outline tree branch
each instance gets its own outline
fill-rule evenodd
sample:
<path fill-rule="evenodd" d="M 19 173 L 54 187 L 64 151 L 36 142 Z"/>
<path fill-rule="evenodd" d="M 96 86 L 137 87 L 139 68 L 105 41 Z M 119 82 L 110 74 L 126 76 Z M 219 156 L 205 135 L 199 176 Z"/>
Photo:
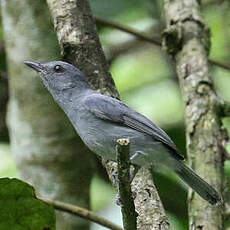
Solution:
<path fill-rule="evenodd" d="M 120 201 L 123 220 L 123 225 L 125 230 L 135 230 L 137 229 L 137 225 L 136 220 L 137 214 L 135 210 L 130 183 L 130 161 L 129 146 L 130 142 L 129 139 L 118 139 L 117 142 L 117 159 L 118 181 L 118 189 Z"/>
<path fill-rule="evenodd" d="M 46 0 L 53 16 L 54 23 L 62 53 L 63 59 L 78 67 L 86 76 L 92 87 L 104 94 L 111 95 L 118 98 L 119 96 L 109 70 L 99 39 L 94 22 L 88 0 Z"/>
<path fill-rule="evenodd" d="M 48 200 L 41 198 L 43 200 L 47 203 L 52 206 L 57 210 L 63 211 L 74 215 L 78 216 L 96 223 L 100 225 L 108 228 L 114 230 L 123 230 L 121 227 L 115 224 L 104 218 L 97 215 L 91 211 L 88 210 L 78 206 L 66 203 L 60 201 L 52 200 Z"/>
<path fill-rule="evenodd" d="M 137 214 L 138 212 L 137 223 L 137 230 L 169 230 L 171 229 L 168 218 L 165 213 L 165 211 L 159 196 L 156 188 L 154 184 L 152 175 L 148 168 L 142 167 L 135 176 L 135 177 L 131 185 L 132 192 L 136 193 L 134 202 Z M 110 179 L 113 183 L 115 185 L 113 178 L 114 172 L 115 170 L 117 173 L 117 168 L 116 163 L 110 161 L 105 163 L 110 166 L 106 168 L 110 177 Z"/>
<path fill-rule="evenodd" d="M 149 42 L 158 46 L 161 46 L 161 42 L 154 38 L 152 38 L 148 36 L 129 27 L 122 25 L 118 23 L 107 20 L 101 18 L 95 17 L 95 19 L 96 23 L 104 25 L 108 27 L 111 27 L 119 30 L 130 34 L 133 35 L 139 39 L 142 40 Z"/>
<path fill-rule="evenodd" d="M 212 81 L 208 71 L 208 54 L 210 45 L 209 42 L 210 36 L 209 29 L 200 16 L 198 1 L 194 0 L 164 0 L 164 4 L 167 27 L 164 40 L 167 50 L 175 56 L 178 76 L 185 102 L 186 108 L 186 127 L 187 151 L 190 165 L 195 169 L 197 173 L 219 191 L 222 191 L 223 179 L 223 166 L 222 147 L 225 140 L 225 133 L 222 128 L 221 119 L 217 111 L 220 102 L 216 95 Z M 189 192 L 189 217 L 190 229 L 196 229 L 223 230 L 223 206 L 219 207 L 213 207 L 203 200 L 190 189 Z"/>
<path fill-rule="evenodd" d="M 135 51 L 143 47 L 142 44 L 142 42 L 135 37 L 134 39 L 128 41 L 124 41 L 124 42 L 119 44 L 109 45 L 108 49 L 104 49 L 109 65 L 111 65 L 116 58 L 124 54 Z"/>
<path fill-rule="evenodd" d="M 150 37 L 127 26 L 122 25 L 118 23 L 103 19 L 96 17 L 95 18 L 96 23 L 104 25 L 109 27 L 114 28 L 119 30 L 130 34 L 136 37 L 140 40 L 148 42 L 157 46 L 161 46 L 162 42 L 155 38 Z M 226 64 L 212 59 L 208 59 L 209 63 L 230 71 L 230 64 Z"/>
<path fill-rule="evenodd" d="M 210 59 L 210 57 L 208 60 L 210 64 L 215 65 L 224 69 L 229 70 L 230 70 L 230 64 L 223 63 L 215 60 L 214 59 Z"/>

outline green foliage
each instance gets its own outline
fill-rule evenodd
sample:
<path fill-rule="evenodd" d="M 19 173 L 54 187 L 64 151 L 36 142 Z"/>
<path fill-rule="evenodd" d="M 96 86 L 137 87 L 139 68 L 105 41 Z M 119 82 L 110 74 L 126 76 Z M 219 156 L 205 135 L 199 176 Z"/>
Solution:
<path fill-rule="evenodd" d="M 0 181 L 0 230 L 55 230 L 55 216 L 54 209 L 43 201 L 36 198 L 34 189 L 28 184 L 24 182 L 17 179 L 1 178 Z"/>
<path fill-rule="evenodd" d="M 121 95 L 123 101 L 125 101 L 128 105 L 142 113 L 161 126 L 165 126 L 165 128 L 170 125 L 178 124 L 183 120 L 184 109 L 181 96 L 178 85 L 173 79 L 172 74 L 165 59 L 160 50 L 148 45 L 148 49 L 140 50 L 136 53 L 131 52 L 130 54 L 119 57 L 112 65 L 111 70 L 117 87 Z"/>
<path fill-rule="evenodd" d="M 4 143 L 0 143 L 0 154 L 1 158 L 0 165 L 0 177 L 15 177 L 17 176 L 17 172 L 14 160 L 13 161 L 12 153 L 11 153 L 9 144 Z"/>
<path fill-rule="evenodd" d="M 90 189 L 91 195 L 90 193 L 91 201 L 91 207 L 93 211 L 98 211 L 104 208 L 116 200 L 115 199 L 116 192 L 114 188 L 112 186 L 101 179 L 99 177 L 95 176 L 92 181 L 91 186 L 91 191 Z M 102 193 L 103 195 L 103 196 L 101 195 Z"/>
<path fill-rule="evenodd" d="M 167 64 L 164 58 L 159 49 L 155 49 L 155 47 L 150 46 L 149 49 L 139 49 L 137 54 L 132 52 L 128 55 L 124 55 L 116 59 L 116 60 L 111 67 L 111 72 L 113 73 L 114 79 L 118 88 L 120 93 L 126 93 L 127 91 L 136 90 L 143 86 L 160 82 L 163 80 L 167 79 L 167 77 L 170 73 L 169 69 L 167 68 Z"/>
<path fill-rule="evenodd" d="M 121 0 L 109 0 L 111 1 L 105 0 L 91 0 L 90 2 L 94 15 L 101 16 L 99 17 L 109 18 L 117 16 L 119 16 L 122 14 L 129 14 L 130 12 L 133 13 L 137 14 L 141 11 L 145 11 L 145 7 L 148 2 L 148 0 L 125 0 L 127 1 Z"/>
<path fill-rule="evenodd" d="M 229 30 L 226 30 L 227 26 L 227 22 L 226 17 L 229 16 L 229 8 L 222 5 L 221 7 L 217 7 L 214 5 L 215 6 L 208 7 L 204 9 L 204 14 L 206 22 L 210 27 L 211 29 L 211 42 L 212 44 L 210 56 L 213 58 L 216 58 L 220 60 L 222 59 L 223 60 L 229 56 L 228 48 L 227 50 L 226 47 L 229 43 L 227 39 L 229 34 Z"/>

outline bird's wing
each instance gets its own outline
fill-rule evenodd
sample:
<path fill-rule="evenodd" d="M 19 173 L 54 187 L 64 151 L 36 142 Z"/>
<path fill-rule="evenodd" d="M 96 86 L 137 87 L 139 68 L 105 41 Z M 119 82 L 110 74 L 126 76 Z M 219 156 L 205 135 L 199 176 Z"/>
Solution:
<path fill-rule="evenodd" d="M 119 124 L 149 135 L 161 142 L 174 153 L 176 153 L 172 155 L 178 159 L 182 160 L 185 158 L 179 154 L 177 149 L 175 145 L 168 135 L 160 128 L 147 118 L 141 114 L 132 109 L 117 99 L 106 96 L 99 94 L 94 94 L 89 96 L 85 99 L 85 103 L 84 103 L 88 110 L 90 112 L 100 119 L 110 122 Z"/>

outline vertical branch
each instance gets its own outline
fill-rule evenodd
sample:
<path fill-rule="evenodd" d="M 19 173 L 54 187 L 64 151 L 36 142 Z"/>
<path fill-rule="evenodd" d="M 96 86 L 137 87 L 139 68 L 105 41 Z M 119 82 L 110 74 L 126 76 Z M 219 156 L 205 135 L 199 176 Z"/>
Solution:
<path fill-rule="evenodd" d="M 101 46 L 89 5 L 88 0 L 47 0 L 50 9 L 52 14 L 60 45 L 62 50 L 63 56 L 66 60 L 72 63 L 85 73 L 93 88 L 105 94 L 115 97 L 119 97 L 112 78 L 108 70 L 108 66 Z M 153 182 L 151 174 L 148 170 L 143 168 L 137 175 L 133 182 L 132 190 L 136 192 L 135 206 L 138 213 L 138 229 L 141 230 L 149 230 L 147 229 L 162 230 L 169 229 L 169 224 L 162 205 Z M 116 165 L 111 162 L 107 162 L 106 167 L 111 179 L 112 178 L 112 174 Z"/>
<path fill-rule="evenodd" d="M 117 142 L 118 143 L 117 148 L 117 159 L 118 181 L 118 189 L 120 201 L 123 220 L 123 225 L 125 230 L 136 230 L 137 228 L 136 220 L 137 214 L 135 210 L 130 183 L 130 161 L 129 146 L 130 142 L 129 139 L 118 139 Z"/>
<path fill-rule="evenodd" d="M 178 76 L 186 107 L 186 127 L 187 151 L 190 164 L 198 174 L 219 191 L 221 191 L 223 182 L 223 177 L 222 142 L 225 138 L 225 133 L 221 128 L 221 119 L 217 109 L 220 104 L 215 92 L 212 80 L 208 72 L 208 56 L 210 45 L 210 34 L 209 29 L 200 16 L 199 1 L 193 0 L 165 0 L 164 4 L 167 27 L 164 34 L 164 45 L 168 52 L 175 57 Z M 219 230 L 223 229 L 223 207 L 213 207 L 203 200 L 191 190 L 189 192 L 189 221 L 191 230 L 198 229 L 203 230 L 207 229 L 212 230 Z"/>

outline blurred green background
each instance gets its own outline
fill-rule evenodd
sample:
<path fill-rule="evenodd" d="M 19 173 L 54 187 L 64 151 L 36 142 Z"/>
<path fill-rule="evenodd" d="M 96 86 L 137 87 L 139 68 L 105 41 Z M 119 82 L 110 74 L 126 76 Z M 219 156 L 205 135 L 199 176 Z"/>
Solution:
<path fill-rule="evenodd" d="M 121 97 L 124 102 L 135 109 L 144 114 L 166 131 L 175 142 L 182 153 L 186 154 L 185 150 L 184 119 L 184 109 L 183 100 L 178 83 L 176 75 L 174 62 L 161 48 L 145 42 L 140 42 L 134 37 L 123 32 L 100 25 L 98 25 L 98 29 L 103 48 L 110 63 L 110 69 Z M 154 37 L 160 38 L 164 26 L 162 1 L 158 0 L 90 0 L 94 15 L 106 19 L 112 20 L 136 29 Z M 202 1 L 202 5 L 201 10 L 206 22 L 211 27 L 211 40 L 212 44 L 211 48 L 210 57 L 221 62 L 230 63 L 230 3 L 227 1 L 211 1 Z M 186 188 L 178 178 L 169 171 L 162 171 L 158 170 L 154 175 L 154 179 L 165 207 L 167 211 L 174 229 L 182 230 L 187 229 L 187 222 Z M 115 221 L 121 223 L 119 209 L 115 206 L 110 204 L 115 204 L 115 192 L 112 187 L 97 177 L 95 177 L 92 186 L 92 209 L 104 215 L 108 215 Z M 7 134 L 4 125 L 0 125 L 0 177 L 17 177 L 17 171 L 10 150 Z M 230 101 L 230 72 L 219 67 L 214 66 L 210 66 L 210 73 L 213 79 L 218 95 L 228 102 Z M 4 46 L 2 32 L 2 28 L 0 28 L 0 73 L 1 77 L 0 86 L 0 115 L 1 123 L 5 120 L 6 88 L 7 76 L 5 60 Z M 230 177 L 230 164 L 227 160 L 225 170 L 227 176 Z M 223 124 L 230 130 L 230 119 L 226 118 Z M 92 229 L 105 229 L 93 224 Z"/>

